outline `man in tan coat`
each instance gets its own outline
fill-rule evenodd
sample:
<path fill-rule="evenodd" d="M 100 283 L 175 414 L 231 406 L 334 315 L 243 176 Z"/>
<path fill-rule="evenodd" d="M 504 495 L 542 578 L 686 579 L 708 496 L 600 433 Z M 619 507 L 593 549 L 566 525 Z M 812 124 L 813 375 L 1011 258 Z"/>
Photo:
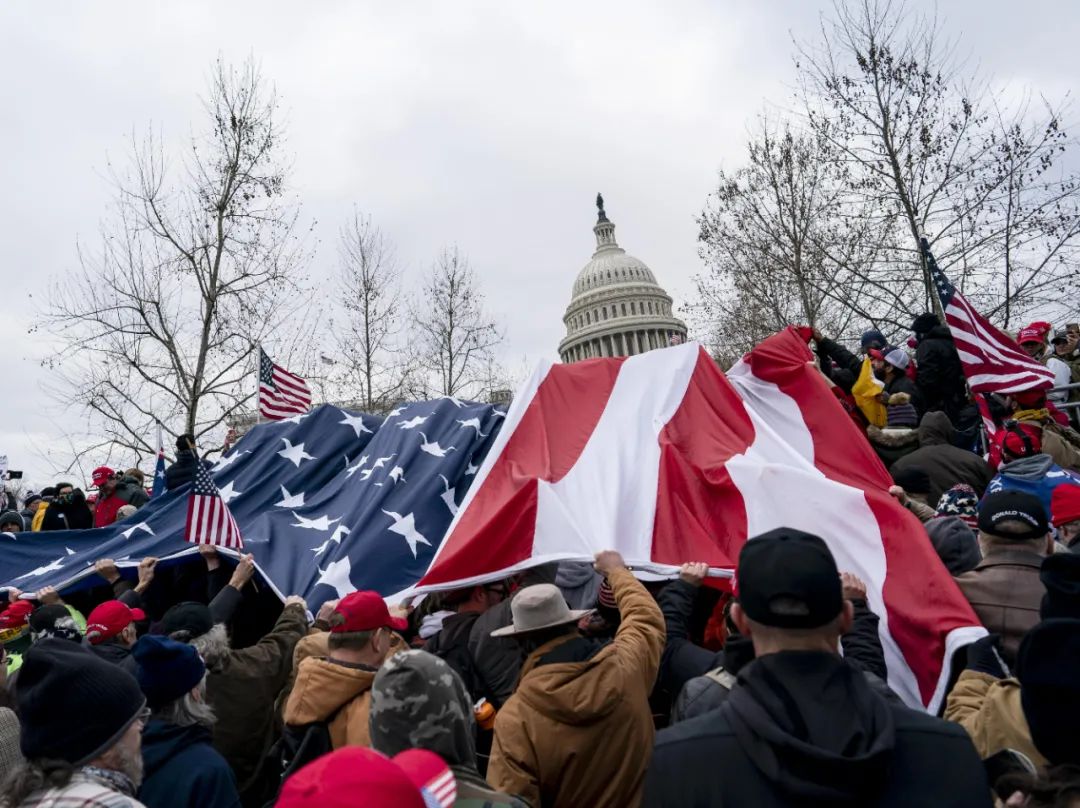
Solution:
<path fill-rule="evenodd" d="M 493 746 L 487 775 L 489 783 L 500 792 L 521 796 L 537 808 L 562 806 L 619 807 L 639 804 L 655 731 L 647 698 L 654 684 L 665 639 L 664 617 L 653 598 L 627 568 L 620 554 L 608 550 L 596 556 L 595 567 L 609 581 L 622 618 L 614 640 L 604 644 L 579 635 L 576 621 L 586 612 L 569 610 L 558 588 L 546 583 L 524 588 L 511 603 L 513 625 L 493 632 L 493 636 L 516 636 L 527 654 L 516 690 L 496 716 Z"/>
<path fill-rule="evenodd" d="M 986 494 L 978 509 L 979 543 L 983 559 L 975 568 L 956 577 L 956 582 L 986 629 L 1002 636 L 1002 655 L 1009 666 L 1014 666 L 1022 637 L 1039 622 L 1039 610 L 1045 591 L 1039 573 L 1044 557 L 1053 552 L 1053 541 L 1047 516 L 1038 496 L 1021 491 L 1007 490 Z"/>
<path fill-rule="evenodd" d="M 370 746 L 369 722 L 370 692 L 375 675 L 392 645 L 392 631 L 405 629 L 406 621 L 391 616 L 383 599 L 375 591 L 353 592 L 339 602 L 329 617 L 330 630 L 327 640 L 328 657 L 307 657 L 300 662 L 295 682 L 284 709 L 284 720 L 287 727 L 300 727 L 315 722 L 326 721 L 333 749 L 348 745 Z"/>

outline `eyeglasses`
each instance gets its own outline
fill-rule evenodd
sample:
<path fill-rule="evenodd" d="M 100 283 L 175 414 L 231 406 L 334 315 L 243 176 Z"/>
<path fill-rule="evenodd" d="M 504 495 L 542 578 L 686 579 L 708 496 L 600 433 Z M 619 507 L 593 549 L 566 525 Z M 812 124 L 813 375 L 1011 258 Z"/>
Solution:
<path fill-rule="evenodd" d="M 151 717 L 152 713 L 151 709 L 145 706 L 139 713 L 135 719 L 143 726 L 147 724 Z"/>
<path fill-rule="evenodd" d="M 509 596 L 509 589 L 504 583 L 499 585 L 494 585 L 484 586 L 485 590 L 498 594 L 504 599 Z"/>

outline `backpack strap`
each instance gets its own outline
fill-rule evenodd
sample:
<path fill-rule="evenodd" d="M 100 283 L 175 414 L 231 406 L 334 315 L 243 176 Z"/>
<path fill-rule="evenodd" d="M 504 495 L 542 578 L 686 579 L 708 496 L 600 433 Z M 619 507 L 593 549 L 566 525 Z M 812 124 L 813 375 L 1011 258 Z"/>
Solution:
<path fill-rule="evenodd" d="M 736 677 L 731 673 L 720 666 L 705 673 L 704 676 L 708 678 L 725 689 L 730 691 L 736 683 Z"/>

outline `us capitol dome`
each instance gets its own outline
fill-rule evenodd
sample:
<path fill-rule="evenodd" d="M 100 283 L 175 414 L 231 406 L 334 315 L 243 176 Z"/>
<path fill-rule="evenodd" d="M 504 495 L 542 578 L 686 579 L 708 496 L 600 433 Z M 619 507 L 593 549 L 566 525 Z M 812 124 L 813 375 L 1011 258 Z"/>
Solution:
<path fill-rule="evenodd" d="M 594 228 L 597 246 L 592 258 L 579 273 L 573 287 L 572 298 L 564 316 L 567 334 L 558 347 L 562 362 L 573 362 L 588 358 L 630 356 L 686 340 L 686 325 L 672 315 L 672 298 L 659 286 L 653 273 L 644 262 L 626 253 L 615 240 L 615 225 L 607 218 L 602 195 L 597 195 L 598 220 Z"/>

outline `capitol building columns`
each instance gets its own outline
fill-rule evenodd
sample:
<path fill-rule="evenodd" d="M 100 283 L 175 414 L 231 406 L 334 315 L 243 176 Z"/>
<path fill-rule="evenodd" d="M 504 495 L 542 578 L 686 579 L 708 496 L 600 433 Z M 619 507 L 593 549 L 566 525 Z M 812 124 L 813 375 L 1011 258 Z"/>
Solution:
<path fill-rule="evenodd" d="M 607 218 L 602 197 L 597 195 L 598 218 L 594 230 L 597 246 L 592 258 L 578 275 L 573 287 L 572 298 L 564 316 L 567 332 L 558 349 L 563 362 L 572 362 L 601 357 L 633 356 L 686 339 L 686 325 L 672 314 L 672 298 L 659 286 L 649 266 L 627 253 L 615 241 L 615 225 Z"/>

